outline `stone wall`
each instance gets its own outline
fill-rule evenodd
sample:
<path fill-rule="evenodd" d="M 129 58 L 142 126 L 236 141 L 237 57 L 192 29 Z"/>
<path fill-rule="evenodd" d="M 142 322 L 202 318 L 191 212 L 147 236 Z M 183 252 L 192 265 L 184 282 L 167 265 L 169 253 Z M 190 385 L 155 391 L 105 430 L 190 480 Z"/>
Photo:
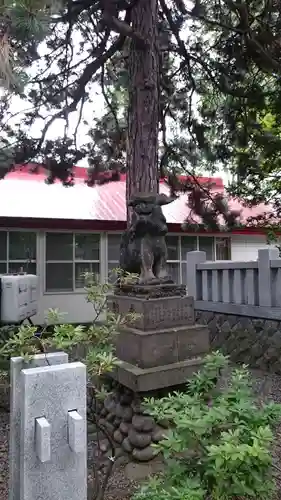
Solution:
<path fill-rule="evenodd" d="M 236 363 L 244 363 L 254 368 L 265 370 L 279 374 L 281 374 L 281 321 L 263 319 L 204 311 L 197 310 L 196 313 L 196 322 L 208 325 L 210 333 L 211 346 L 212 350 L 220 349 L 225 354 L 230 355 L 232 361 Z"/>
<path fill-rule="evenodd" d="M 168 422 L 164 421 L 157 422 L 150 416 L 145 411 L 142 405 L 142 397 L 129 389 L 117 384 L 113 390 L 106 398 L 103 405 L 98 409 L 99 417 L 99 423 L 115 441 L 117 456 L 126 455 L 129 461 L 142 462 L 148 462 L 156 458 L 159 452 L 153 445 L 163 439 L 168 426 Z"/>

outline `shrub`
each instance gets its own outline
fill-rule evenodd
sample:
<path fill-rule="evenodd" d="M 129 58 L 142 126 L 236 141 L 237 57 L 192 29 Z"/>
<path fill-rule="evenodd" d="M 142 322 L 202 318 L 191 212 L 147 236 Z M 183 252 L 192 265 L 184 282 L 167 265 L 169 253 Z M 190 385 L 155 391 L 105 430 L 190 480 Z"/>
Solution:
<path fill-rule="evenodd" d="M 152 416 L 159 420 L 168 419 L 172 427 L 165 437 L 156 447 L 160 448 L 167 462 L 167 468 L 164 474 L 152 479 L 135 494 L 134 500 L 224 500 L 241 498 L 270 499 L 274 491 L 274 482 L 270 449 L 272 445 L 274 426 L 278 423 L 281 416 L 281 405 L 270 403 L 258 406 L 255 401 L 249 374 L 245 366 L 232 370 L 228 384 L 223 390 L 219 390 L 217 382 L 221 372 L 228 364 L 228 358 L 217 352 L 207 356 L 201 371 L 194 376 L 188 384 L 185 392 L 174 392 L 161 399 L 147 398 L 144 404 Z"/>
<path fill-rule="evenodd" d="M 49 309 L 46 314 L 45 325 L 41 328 L 27 324 L 23 324 L 19 327 L 14 327 L 14 332 L 0 348 L 0 359 L 6 359 L 12 356 L 22 356 L 27 363 L 35 354 L 45 353 L 48 363 L 48 352 L 55 350 L 62 350 L 71 353 L 77 345 L 82 346 L 86 354 L 85 362 L 90 376 L 98 388 L 102 376 L 113 369 L 115 360 L 114 353 L 114 337 L 118 334 L 118 330 L 127 322 L 136 318 L 136 314 L 130 313 L 124 315 L 111 312 L 107 310 L 107 295 L 114 289 L 114 284 L 102 284 L 97 281 L 96 276 L 90 273 L 85 273 L 86 291 L 86 300 L 93 305 L 93 320 L 91 324 L 85 325 L 77 325 L 62 323 L 62 318 L 65 313 L 61 313 L 58 309 Z M 135 279 L 134 275 L 127 274 L 120 278 L 127 281 Z M 114 271 L 120 279 L 119 269 Z"/>
<path fill-rule="evenodd" d="M 94 317 L 92 323 L 86 326 L 61 323 L 61 314 L 58 310 L 52 309 L 47 312 L 44 328 L 24 324 L 19 327 L 15 327 L 14 334 L 9 337 L 5 344 L 0 347 L 0 359 L 6 360 L 12 356 L 22 356 L 26 362 L 30 361 L 35 354 L 45 353 L 47 365 L 48 363 L 48 352 L 55 350 L 61 350 L 72 353 L 76 346 L 82 346 L 86 354 L 85 362 L 87 366 L 91 399 L 89 406 L 88 417 L 95 425 L 98 431 L 98 441 L 103 434 L 108 440 L 111 447 L 111 453 L 109 452 L 107 467 L 104 476 L 104 481 L 101 483 L 94 463 L 95 490 L 94 495 L 97 500 L 101 500 L 104 496 L 107 484 L 113 467 L 115 456 L 115 445 L 113 440 L 106 429 L 101 425 L 97 411 L 99 400 L 104 398 L 108 393 L 107 374 L 112 371 L 116 359 L 114 355 L 114 339 L 122 325 L 137 318 L 136 313 L 129 313 L 124 315 L 111 312 L 107 310 L 107 294 L 112 291 L 114 284 L 100 284 L 92 273 L 85 274 L 87 299 L 93 305 Z M 128 281 L 135 280 L 136 276 L 127 273 L 123 275 L 120 270 L 112 271 L 118 279 Z"/>

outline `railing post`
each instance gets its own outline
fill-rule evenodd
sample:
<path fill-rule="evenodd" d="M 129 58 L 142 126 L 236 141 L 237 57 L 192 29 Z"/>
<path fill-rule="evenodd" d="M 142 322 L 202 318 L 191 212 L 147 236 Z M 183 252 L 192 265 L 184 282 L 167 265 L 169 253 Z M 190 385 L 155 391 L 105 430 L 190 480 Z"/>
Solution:
<path fill-rule="evenodd" d="M 192 251 L 187 253 L 186 262 L 187 260 L 187 270 L 186 274 L 187 278 L 187 287 L 188 295 L 193 296 L 196 301 L 198 298 L 198 283 L 197 268 L 197 264 L 201 263 L 206 261 L 206 252 L 202 251 Z"/>
<path fill-rule="evenodd" d="M 258 288 L 259 306 L 270 307 L 272 306 L 271 275 L 270 261 L 279 258 L 279 250 L 276 248 L 267 248 L 263 249 L 258 249 Z"/>

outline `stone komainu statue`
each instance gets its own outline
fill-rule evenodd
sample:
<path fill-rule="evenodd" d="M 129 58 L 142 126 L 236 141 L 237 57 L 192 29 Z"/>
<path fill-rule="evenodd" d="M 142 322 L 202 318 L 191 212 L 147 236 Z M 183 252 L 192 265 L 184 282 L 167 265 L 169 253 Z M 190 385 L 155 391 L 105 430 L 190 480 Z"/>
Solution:
<path fill-rule="evenodd" d="M 132 218 L 130 227 L 124 232 L 121 239 L 120 254 L 120 267 L 123 271 L 136 274 L 139 274 L 139 284 L 148 284 L 171 283 L 173 282 L 169 276 L 167 270 L 167 248 L 165 238 L 168 230 L 165 218 L 162 211 L 162 206 L 170 203 L 176 199 L 162 194 L 155 195 L 139 193 L 132 198 L 128 204 L 133 210 Z"/>

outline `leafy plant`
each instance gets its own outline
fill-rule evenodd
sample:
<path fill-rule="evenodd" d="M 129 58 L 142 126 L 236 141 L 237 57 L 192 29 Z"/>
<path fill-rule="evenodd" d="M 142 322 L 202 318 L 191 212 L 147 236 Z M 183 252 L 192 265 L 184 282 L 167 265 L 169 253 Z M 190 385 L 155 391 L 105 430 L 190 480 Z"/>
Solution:
<path fill-rule="evenodd" d="M 194 376 L 188 384 L 185 392 L 174 392 L 161 399 L 148 398 L 144 403 L 150 414 L 158 420 L 167 418 L 172 426 L 163 440 L 155 446 L 160 449 L 167 462 L 167 469 L 164 474 L 150 481 L 135 494 L 134 500 L 166 500 L 170 499 L 191 500 L 226 500 L 240 498 L 271 499 L 274 491 L 274 479 L 272 471 L 272 460 L 270 451 L 272 444 L 274 427 L 281 418 L 281 405 L 270 403 L 260 406 L 256 404 L 249 373 L 246 366 L 232 370 L 228 386 L 222 390 L 218 386 L 218 380 L 222 369 L 228 365 L 228 358 L 216 351 L 205 358 L 203 367 L 199 373 Z"/>
<path fill-rule="evenodd" d="M 107 311 L 107 295 L 114 289 L 114 284 L 103 284 L 99 282 L 94 274 L 86 273 L 84 275 L 86 286 L 86 300 L 92 303 L 94 311 L 94 318 L 91 324 L 86 326 L 61 323 L 65 314 L 56 309 L 49 309 L 46 314 L 45 325 L 41 328 L 27 324 L 22 324 L 17 330 L 4 344 L 0 350 L 0 357 L 21 356 L 28 362 L 35 354 L 45 353 L 48 361 L 47 353 L 55 349 L 73 352 L 73 348 L 79 345 L 84 346 L 87 353 L 85 361 L 90 374 L 99 376 L 103 373 L 111 371 L 114 365 L 114 338 L 118 333 L 119 328 L 127 322 L 136 320 L 136 313 L 118 314 L 112 311 Z M 129 281 L 136 278 L 132 275 L 128 274 L 122 275 L 122 279 Z"/>
<path fill-rule="evenodd" d="M 12 356 L 22 356 L 27 364 L 35 354 L 45 353 L 46 361 L 49 365 L 48 353 L 55 349 L 63 350 L 72 354 L 75 347 L 83 348 L 86 355 L 85 362 L 87 366 L 89 383 L 89 392 L 91 399 L 88 410 L 88 417 L 96 426 L 100 433 L 106 436 L 112 448 L 111 455 L 102 485 L 100 484 L 96 469 L 94 473 L 96 490 L 95 495 L 96 500 L 102 500 L 114 463 L 115 451 L 114 441 L 105 428 L 99 422 L 99 416 L 97 410 L 100 402 L 109 393 L 104 376 L 113 370 L 116 359 L 114 355 L 114 339 L 118 333 L 119 328 L 127 322 L 134 321 L 139 316 L 135 313 L 117 314 L 107 310 L 107 294 L 113 290 L 114 284 L 100 284 L 95 275 L 87 273 L 84 277 L 86 282 L 87 301 L 92 303 L 95 314 L 92 324 L 85 326 L 62 323 L 62 313 L 56 309 L 50 309 L 47 314 L 44 327 L 38 330 L 38 326 L 21 325 L 0 349 L 0 357 L 6 359 Z M 123 274 L 118 270 L 115 274 L 121 279 L 127 282 L 135 279 L 135 275 Z"/>

